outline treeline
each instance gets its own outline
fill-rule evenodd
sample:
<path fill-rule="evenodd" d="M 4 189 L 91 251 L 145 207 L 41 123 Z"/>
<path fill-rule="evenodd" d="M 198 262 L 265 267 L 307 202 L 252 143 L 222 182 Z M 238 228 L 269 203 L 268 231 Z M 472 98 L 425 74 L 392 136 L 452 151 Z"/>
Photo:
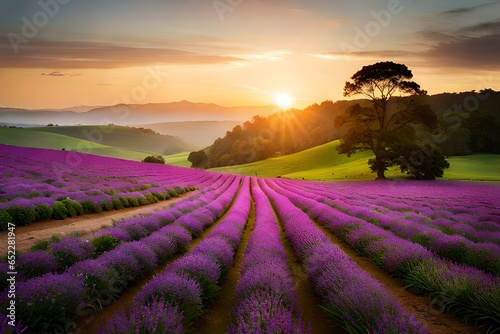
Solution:
<path fill-rule="evenodd" d="M 291 154 L 337 139 L 339 135 L 339 129 L 335 128 L 333 121 L 336 115 L 343 112 L 353 101 L 339 101 L 334 103 L 330 101 L 325 101 L 319 105 L 315 104 L 303 110 L 293 110 L 277 113 L 266 117 L 256 116 L 251 120 L 235 127 L 226 133 L 225 138 L 219 138 L 210 146 L 200 151 L 192 152 L 188 159 L 194 168 L 210 168 L 222 166 L 236 165 L 258 161 L 277 156 Z"/>
<path fill-rule="evenodd" d="M 479 92 L 471 92 L 456 94 L 443 94 L 439 96 L 432 97 L 435 101 L 432 105 L 434 109 L 439 116 L 439 132 L 436 132 L 434 137 L 437 143 L 443 150 L 445 154 L 449 156 L 464 155 L 475 153 L 492 153 L 496 154 L 500 153 L 500 92 L 496 92 L 490 89 L 486 89 Z"/>
<path fill-rule="evenodd" d="M 369 103 L 364 100 L 342 101 L 333 102 L 327 100 L 320 104 L 314 104 L 302 110 L 294 110 L 274 114 L 267 117 L 256 116 L 251 120 L 228 131 L 224 138 L 219 138 L 210 146 L 202 150 L 191 153 L 188 159 L 195 168 L 210 168 L 248 163 L 262 160 L 277 156 L 291 154 L 338 139 L 341 131 L 335 127 L 335 117 L 344 113 L 347 108 L 357 103 L 369 107 Z M 447 156 L 464 155 L 475 153 L 500 153 L 500 93 L 487 88 L 479 92 L 449 93 L 422 97 L 422 102 L 429 105 L 438 116 L 439 124 L 438 128 L 433 130 L 432 141 L 441 147 Z"/>

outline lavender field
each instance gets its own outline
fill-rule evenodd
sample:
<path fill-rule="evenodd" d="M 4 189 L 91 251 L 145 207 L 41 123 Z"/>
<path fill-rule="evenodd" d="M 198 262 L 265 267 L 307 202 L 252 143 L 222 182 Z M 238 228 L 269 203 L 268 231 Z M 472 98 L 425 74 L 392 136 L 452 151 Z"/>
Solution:
<path fill-rule="evenodd" d="M 0 169 L 0 223 L 4 234 L 22 233 L 23 225 L 36 224 L 40 221 L 88 214 L 89 219 L 103 211 L 150 204 L 181 195 L 185 197 L 163 209 L 146 215 L 132 216 L 90 233 L 65 236 L 34 245 L 30 252 L 3 257 L 0 285 L 2 310 L 0 332 L 29 333 L 305 333 L 327 333 L 309 315 L 315 312 L 332 332 L 363 333 L 500 333 L 500 186 L 496 184 L 446 181 L 386 181 L 326 183 L 220 174 L 184 168 L 119 160 L 69 152 L 1 146 Z M 402 293 L 427 301 L 433 315 L 409 306 Z M 14 299 L 16 327 L 10 326 L 9 307 Z M 15 269 L 15 286 L 7 280 Z M 212 314 L 221 314 L 216 327 Z M 440 326 L 440 321 L 461 325 Z M 310 293 L 301 288 L 305 284 L 311 287 Z M 396 295 L 395 287 L 405 291 Z"/>

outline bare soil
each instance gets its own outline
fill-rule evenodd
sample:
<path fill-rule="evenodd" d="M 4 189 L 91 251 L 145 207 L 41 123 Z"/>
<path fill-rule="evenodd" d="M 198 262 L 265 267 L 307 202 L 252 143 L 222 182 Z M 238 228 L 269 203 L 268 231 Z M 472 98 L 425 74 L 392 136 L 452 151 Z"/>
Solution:
<path fill-rule="evenodd" d="M 169 207 L 171 204 L 186 198 L 189 194 L 153 204 L 132 208 L 127 208 L 119 210 L 84 215 L 63 220 L 50 220 L 37 222 L 27 226 L 22 226 L 16 227 L 15 231 L 16 251 L 19 253 L 26 253 L 32 245 L 40 241 L 49 240 L 53 235 L 62 236 L 74 232 L 90 233 L 100 229 L 105 226 L 110 226 L 114 222 L 137 215 L 148 214 Z M 7 254 L 7 244 L 8 234 L 6 230 L 0 233 L 0 254 Z"/>
<path fill-rule="evenodd" d="M 206 229 L 198 238 L 194 239 L 182 254 L 178 254 L 161 265 L 158 269 L 142 278 L 141 280 L 131 286 L 121 295 L 119 299 L 108 305 L 96 315 L 92 314 L 91 315 L 83 316 L 76 320 L 76 325 L 77 329 L 71 334 L 77 334 L 96 333 L 100 326 L 105 326 L 108 320 L 110 320 L 116 313 L 125 311 L 129 307 L 133 305 L 133 302 L 136 296 L 143 288 L 154 276 L 163 272 L 166 268 L 166 267 L 191 250 L 213 230 L 227 215 L 233 205 L 237 195 L 236 195 L 233 200 L 224 213 L 220 218 Z"/>

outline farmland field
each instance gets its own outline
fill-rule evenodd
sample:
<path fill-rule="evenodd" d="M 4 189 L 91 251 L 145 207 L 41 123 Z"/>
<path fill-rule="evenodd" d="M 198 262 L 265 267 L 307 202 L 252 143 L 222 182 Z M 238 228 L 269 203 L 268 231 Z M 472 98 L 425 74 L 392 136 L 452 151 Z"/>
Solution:
<path fill-rule="evenodd" d="M 339 139 L 325 144 L 293 154 L 241 165 L 213 168 L 212 172 L 233 173 L 251 176 L 276 177 L 283 177 L 295 179 L 333 181 L 372 180 L 375 176 L 370 170 L 366 160 L 373 156 L 370 152 L 359 152 L 349 157 L 339 154 L 336 149 L 340 143 Z M 450 169 L 445 170 L 443 178 L 453 180 L 492 181 L 500 181 L 500 155 L 496 154 L 472 154 L 474 155 L 447 157 L 450 164 Z M 387 170 L 387 177 L 392 178 L 401 178 L 406 176 L 394 167 Z"/>
<path fill-rule="evenodd" d="M 15 271 L 15 299 L 16 331 L 30 333 L 314 333 L 500 333 L 500 184 L 451 181 L 407 181 L 313 182 L 215 173 L 185 168 L 128 161 L 65 151 L 22 148 L 2 145 L 0 161 L 0 223 L 4 236 L 18 237 L 23 226 L 77 216 L 91 220 L 104 212 L 165 202 L 164 208 L 144 212 L 86 232 L 54 237 L 32 245 L 31 249 L 15 255 L 8 253 L 0 265 L 2 311 L 12 303 L 8 272 Z M 8 329 L 6 314 L 2 313 L 0 332 Z M 186 194 L 173 203 L 168 199 Z"/>

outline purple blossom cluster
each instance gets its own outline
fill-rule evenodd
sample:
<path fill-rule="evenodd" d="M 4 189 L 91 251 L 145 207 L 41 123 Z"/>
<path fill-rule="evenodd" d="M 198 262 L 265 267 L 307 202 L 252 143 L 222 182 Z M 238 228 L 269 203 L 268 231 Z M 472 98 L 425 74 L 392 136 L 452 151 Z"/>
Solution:
<path fill-rule="evenodd" d="M 311 217 L 330 229 L 335 234 L 348 242 L 356 249 L 393 274 L 402 277 L 407 283 L 418 291 L 429 292 L 437 302 L 443 304 L 445 310 L 453 314 L 461 315 L 468 321 L 490 328 L 500 328 L 500 323 L 495 313 L 500 307 L 500 277 L 496 276 L 466 265 L 454 263 L 441 258 L 422 246 L 405 239 L 398 237 L 392 233 L 361 219 L 349 215 L 329 205 L 328 201 L 321 203 L 310 199 L 314 194 L 314 189 L 310 184 L 308 190 L 302 188 L 303 192 L 291 192 L 290 182 L 276 181 L 269 185 L 274 189 L 286 197 L 303 210 Z M 492 265 L 488 256 L 496 251 L 485 252 L 481 249 L 476 251 L 470 250 L 463 255 L 477 262 L 483 261 L 484 265 Z M 465 238 L 458 236 L 451 236 L 451 240 L 457 240 L 462 243 Z M 479 289 L 480 285 L 493 288 Z M 446 247 L 444 241 L 440 247 Z M 431 269 L 437 266 L 439 271 Z"/>
<path fill-rule="evenodd" d="M 57 257 L 53 254 L 40 250 L 28 253 L 20 255 L 17 260 L 16 264 L 18 272 L 22 275 L 24 279 L 28 279 L 48 273 L 52 272 L 56 272 L 59 268 Z"/>
<path fill-rule="evenodd" d="M 287 198 L 271 189 L 269 185 L 273 186 L 273 181 L 269 180 L 265 183 L 261 180 L 260 185 L 272 201 L 284 225 L 285 233 L 299 259 L 305 266 L 309 277 L 323 303 L 327 314 L 340 323 L 350 332 L 391 333 L 428 333 L 427 329 L 415 319 L 413 315 L 406 312 L 393 295 L 388 292 L 377 280 L 373 278 L 353 261 L 337 246 L 331 243 L 327 236 L 317 228 L 307 215 Z"/>
<path fill-rule="evenodd" d="M 232 310 L 232 316 L 233 320 L 228 329 L 228 333 L 234 334 L 238 333 L 309 333 L 302 321 L 300 311 L 296 301 L 297 297 L 294 288 L 294 281 L 288 268 L 286 252 L 281 242 L 279 229 L 274 212 L 269 201 L 258 185 L 256 179 L 252 179 L 252 194 L 256 208 L 255 227 L 247 245 L 241 270 L 241 277 L 236 287 L 235 294 L 235 304 Z"/>
<path fill-rule="evenodd" d="M 147 309 L 152 312 L 156 300 L 160 300 L 177 309 L 174 313 L 170 312 L 170 317 L 176 317 L 177 312 L 182 312 L 182 320 L 185 327 L 190 325 L 202 312 L 203 305 L 216 299 L 219 289 L 223 271 L 227 271 L 230 267 L 249 215 L 251 205 L 250 196 L 250 178 L 239 178 L 235 181 L 238 185 L 242 182 L 237 198 L 227 214 L 207 236 L 191 251 L 166 267 L 164 271 L 148 282 L 137 296 L 134 302 L 134 310 L 141 309 Z M 123 318 L 123 314 L 118 314 L 109 321 L 105 328 L 111 328 Z M 239 230 L 239 236 L 235 235 L 234 230 Z"/>
<path fill-rule="evenodd" d="M 323 197 L 322 201 L 313 200 L 309 195 L 318 196 L 313 189 L 304 190 L 309 200 L 300 200 L 302 205 L 307 205 L 313 217 L 327 224 L 330 228 L 334 228 L 339 234 L 343 224 L 357 224 L 364 227 L 351 233 L 347 241 L 354 245 L 363 252 L 364 251 L 362 243 L 373 242 L 370 238 L 387 238 L 393 246 L 401 242 L 394 240 L 394 235 L 418 243 L 438 255 L 453 261 L 466 264 L 495 274 L 500 275 L 500 246 L 489 242 L 474 242 L 464 236 L 457 234 L 447 234 L 433 226 L 433 221 L 418 214 L 407 211 L 403 212 L 393 211 L 377 205 L 367 204 L 355 199 L 336 199 L 338 204 L 334 207 L 343 211 L 337 212 L 323 205 L 325 203 L 331 206 L 328 200 Z M 301 197 L 294 193 L 290 185 L 285 185 L 280 191 L 288 196 Z M 446 230 L 451 231 L 458 223 L 438 217 L 438 223 L 442 225 L 448 222 L 451 227 Z M 466 226 L 472 234 L 471 238 L 477 241 L 480 237 L 471 225 L 461 224 Z M 365 231 L 371 227 L 365 226 L 367 221 L 382 228 L 374 227 L 370 233 Z M 409 245 L 405 253 L 409 254 L 419 248 L 414 245 Z M 331 196 L 319 189 L 320 196 Z M 378 204 L 385 201 L 377 200 Z M 416 255 L 416 258 L 421 258 L 421 255 Z M 422 254 L 421 251 L 415 254 Z"/>
<path fill-rule="evenodd" d="M 109 210 L 152 203 L 175 196 L 196 188 L 203 189 L 217 181 L 219 175 L 172 166 L 151 164 L 102 157 L 80 153 L 78 155 L 80 161 L 79 168 L 69 167 L 68 160 L 74 152 L 40 149 L 24 148 L 1 145 L 0 170 L 2 177 L 2 193 L 0 197 L 0 210 L 9 210 L 16 207 L 31 208 L 44 204 L 52 208 L 56 202 L 62 199 L 69 198 L 84 205 L 84 212 L 97 212 L 103 210 Z M 51 215 L 37 217 L 37 220 L 48 219 Z M 14 223 L 18 223 L 14 217 Z"/>
<path fill-rule="evenodd" d="M 85 290 L 85 285 L 82 277 L 75 276 L 68 273 L 62 274 L 54 274 L 50 273 L 25 282 L 18 282 L 16 288 L 16 320 L 28 327 L 27 332 L 39 332 L 44 328 L 49 328 L 54 332 L 64 332 L 68 319 L 74 317 L 76 314 L 78 306 L 82 303 Z M 2 308 L 6 309 L 9 300 L 5 291 L 0 297 L 0 303 Z"/>
<path fill-rule="evenodd" d="M 75 295 L 61 294 L 68 301 L 75 300 L 76 304 L 85 303 L 95 304 L 98 311 L 103 299 L 110 302 L 131 284 L 156 268 L 161 259 L 165 260 L 189 244 L 193 232 L 171 220 L 179 210 L 173 210 L 167 215 L 161 212 L 148 217 L 134 218 L 115 226 L 114 231 L 124 231 L 130 235 L 131 231 L 151 233 L 138 241 L 124 241 L 113 249 L 104 253 L 96 259 L 92 259 L 92 245 L 88 240 L 76 238 L 65 238 L 61 241 L 49 246 L 49 253 L 39 252 L 27 253 L 24 261 L 28 263 L 38 256 L 47 261 L 55 261 L 50 255 L 66 259 L 70 258 L 73 263 L 66 265 L 67 271 L 61 274 L 49 274 L 26 281 L 26 286 L 36 285 L 46 287 L 45 284 L 68 278 L 71 282 L 76 281 L 83 289 L 73 289 Z M 170 274 L 179 275 L 205 287 L 207 282 L 218 282 L 221 270 L 221 266 L 216 258 L 226 260 L 234 258 L 235 247 L 229 247 L 230 254 L 221 253 L 221 249 L 214 249 L 214 253 L 204 252 L 193 252 L 190 258 L 181 258 L 173 268 Z M 234 225 L 240 227 L 240 237 L 247 218 L 250 207 L 250 196 L 239 196 L 236 202 L 239 206 L 227 215 L 230 219 L 223 222 L 212 231 L 212 235 L 231 244 L 225 236 L 233 234 L 223 232 L 227 229 L 232 231 Z M 48 325 L 46 321 L 52 321 L 51 311 L 61 316 L 59 327 L 74 316 L 75 307 L 72 303 L 70 307 L 64 306 L 64 312 L 54 308 L 47 308 L 46 315 L 35 307 L 32 313 L 22 313 L 20 317 L 33 331 Z M 43 305 L 57 301 L 52 294 L 40 293 L 39 302 Z M 235 195 L 241 180 L 233 177 L 227 187 L 232 189 L 232 183 L 237 184 L 232 195 Z M 178 313 L 171 315 L 175 319 L 189 315 L 184 309 L 180 308 Z M 209 248 L 205 246 L 212 243 L 209 235 L 204 242 L 200 243 L 200 250 Z M 162 313 L 157 320 L 162 322 L 166 315 Z M 235 213 L 245 211 L 246 206 L 246 217 Z M 207 194 L 206 200 L 219 200 L 211 197 Z M 202 273 L 199 269 L 204 266 L 207 270 Z M 118 229 L 118 225 L 124 225 L 126 229 Z M 156 306 L 152 305 L 149 309 L 154 312 Z M 235 217 L 241 217 L 240 221 L 234 221 Z M 199 261 L 192 261 L 197 256 Z M 32 321 L 36 316 L 39 321 Z M 249 188 L 247 180 L 244 185 Z M 207 260 L 200 259 L 203 255 Z M 200 286 L 200 299 L 202 290 Z"/>
<path fill-rule="evenodd" d="M 117 334 L 142 333 L 155 334 L 184 334 L 184 328 L 182 324 L 183 314 L 177 307 L 163 300 L 158 301 L 154 300 L 146 306 L 141 305 L 134 307 L 128 312 L 123 311 L 118 314 L 103 327 L 98 328 L 97 333 L 102 334 L 112 333 Z"/>
<path fill-rule="evenodd" d="M 60 241 L 49 245 L 49 252 L 55 255 L 61 269 L 64 269 L 76 263 L 76 262 L 91 258 L 94 253 L 94 246 L 86 240 L 80 238 L 70 237 L 65 237 Z"/>

